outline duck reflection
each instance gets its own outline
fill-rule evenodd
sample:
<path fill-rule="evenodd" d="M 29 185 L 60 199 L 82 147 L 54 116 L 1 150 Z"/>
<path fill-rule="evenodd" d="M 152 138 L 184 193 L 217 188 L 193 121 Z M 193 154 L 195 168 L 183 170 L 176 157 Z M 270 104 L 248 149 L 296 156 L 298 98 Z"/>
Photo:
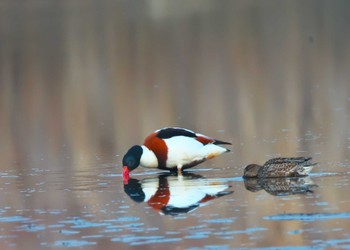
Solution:
<path fill-rule="evenodd" d="M 171 215 L 176 215 L 190 212 L 212 200 L 232 193 L 234 191 L 226 191 L 230 187 L 228 183 L 218 178 L 205 178 L 200 175 L 189 173 L 185 173 L 181 176 L 171 173 L 163 174 L 156 177 L 139 180 L 132 178 L 129 180 L 128 184 L 124 184 L 124 191 L 130 198 L 136 202 L 145 202 L 155 210 L 162 214 Z"/>
<path fill-rule="evenodd" d="M 313 191 L 317 186 L 311 179 L 309 176 L 307 177 L 281 178 L 250 178 L 244 179 L 244 184 L 246 189 L 252 192 L 256 192 L 264 189 L 268 193 L 274 196 L 285 196 L 297 194 L 304 194 L 313 193 Z"/>

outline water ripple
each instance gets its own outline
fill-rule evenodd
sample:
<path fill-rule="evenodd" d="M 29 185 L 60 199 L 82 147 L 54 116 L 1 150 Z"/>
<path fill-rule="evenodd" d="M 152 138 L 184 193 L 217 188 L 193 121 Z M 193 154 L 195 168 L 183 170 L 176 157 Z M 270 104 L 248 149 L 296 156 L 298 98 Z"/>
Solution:
<path fill-rule="evenodd" d="M 266 216 L 262 218 L 269 220 L 292 220 L 311 221 L 320 220 L 337 219 L 341 218 L 342 219 L 346 218 L 350 218 L 350 212 L 342 212 L 338 213 L 292 213 L 278 214 L 270 216 Z"/>

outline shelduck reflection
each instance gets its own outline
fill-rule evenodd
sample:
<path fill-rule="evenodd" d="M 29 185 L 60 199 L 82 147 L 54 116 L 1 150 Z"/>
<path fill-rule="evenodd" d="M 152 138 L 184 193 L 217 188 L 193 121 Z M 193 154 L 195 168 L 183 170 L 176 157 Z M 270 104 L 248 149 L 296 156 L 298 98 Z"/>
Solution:
<path fill-rule="evenodd" d="M 145 178 L 141 180 L 130 178 L 128 184 L 124 184 L 124 191 L 130 198 L 136 202 L 146 202 L 148 205 L 161 214 L 172 215 L 176 215 L 190 212 L 214 199 L 233 193 L 233 191 L 228 191 L 230 185 L 225 181 L 218 178 L 205 178 L 200 175 L 189 173 L 184 173 L 181 177 L 176 174 L 168 173 L 166 174 L 162 174 L 152 178 Z"/>
<path fill-rule="evenodd" d="M 305 177 L 281 178 L 250 178 L 244 179 L 244 184 L 246 189 L 252 192 L 256 192 L 263 189 L 268 193 L 274 196 L 285 196 L 299 194 L 304 194 L 313 193 L 317 186 L 312 180 L 309 176 Z"/>

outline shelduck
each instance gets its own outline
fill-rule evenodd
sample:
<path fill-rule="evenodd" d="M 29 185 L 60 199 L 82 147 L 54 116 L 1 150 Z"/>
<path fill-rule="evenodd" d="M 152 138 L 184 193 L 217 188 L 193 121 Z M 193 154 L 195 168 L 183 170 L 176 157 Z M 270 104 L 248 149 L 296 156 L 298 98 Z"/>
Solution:
<path fill-rule="evenodd" d="M 222 144 L 231 145 L 231 143 L 214 139 L 205 135 L 197 133 L 187 129 L 175 127 L 168 127 L 157 130 L 146 137 L 143 145 L 135 145 L 130 148 L 124 156 L 122 161 L 123 165 L 123 173 L 124 181 L 129 179 L 129 172 L 140 166 L 148 168 L 156 168 L 165 170 L 178 171 L 180 175 L 182 170 L 195 166 L 207 160 L 226 152 L 229 152 L 230 150 L 221 146 Z"/>

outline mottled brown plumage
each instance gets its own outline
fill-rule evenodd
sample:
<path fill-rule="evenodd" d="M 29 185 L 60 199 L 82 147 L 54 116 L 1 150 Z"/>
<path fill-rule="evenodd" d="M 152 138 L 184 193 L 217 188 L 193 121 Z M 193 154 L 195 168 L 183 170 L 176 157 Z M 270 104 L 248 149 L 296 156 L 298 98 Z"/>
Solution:
<path fill-rule="evenodd" d="M 311 157 L 301 157 L 283 158 L 274 158 L 269 160 L 262 166 L 255 164 L 251 164 L 247 166 L 244 170 L 243 178 L 264 178 L 285 177 L 292 177 L 307 176 L 312 169 L 317 163 L 311 163 Z"/>
<path fill-rule="evenodd" d="M 282 178 L 248 178 L 244 179 L 244 184 L 246 189 L 252 192 L 256 192 L 263 189 L 268 193 L 274 196 L 284 196 L 298 194 L 307 194 L 312 193 L 317 186 L 311 179 L 308 175 L 307 177 Z"/>

